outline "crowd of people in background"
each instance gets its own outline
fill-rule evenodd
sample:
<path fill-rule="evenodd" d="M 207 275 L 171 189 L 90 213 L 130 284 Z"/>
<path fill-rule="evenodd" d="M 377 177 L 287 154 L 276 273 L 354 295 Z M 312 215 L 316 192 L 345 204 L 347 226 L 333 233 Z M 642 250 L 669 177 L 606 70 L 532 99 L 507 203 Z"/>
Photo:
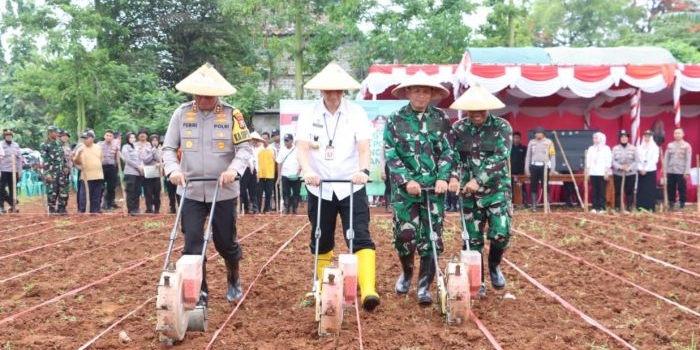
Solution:
<path fill-rule="evenodd" d="M 125 203 L 128 214 L 161 213 L 161 194 L 164 188 L 168 198 L 168 213 L 176 214 L 178 199 L 175 186 L 168 181 L 162 166 L 162 137 L 142 129 L 122 135 L 118 131 L 106 130 L 101 141 L 97 141 L 93 129 L 83 132 L 78 143 L 71 143 L 69 132 L 49 125 L 47 139 L 40 147 L 43 163 L 41 177 L 45 183 L 48 213 L 66 214 L 70 189 L 75 187 L 77 211 L 81 213 L 98 213 L 122 208 L 115 202 L 122 174 Z M 657 188 L 657 173 L 663 163 L 666 168 L 666 177 L 661 176 L 660 183 L 666 182 L 669 209 L 684 209 L 687 199 L 687 180 L 690 175 L 692 150 L 690 144 L 685 141 L 683 128 L 676 128 L 663 156 L 650 130 L 644 131 L 641 143 L 636 146 L 630 143 L 630 136 L 625 129 L 619 132 L 617 144 L 611 148 L 604 133 L 598 132 L 593 135 L 593 144 L 586 150 L 584 167 L 590 183 L 591 213 L 606 213 L 606 191 L 610 177 L 615 192 L 613 207 L 616 212 L 637 210 L 654 211 L 659 200 Z M 248 214 L 266 213 L 278 210 L 286 214 L 297 214 L 301 201 L 301 169 L 297 160 L 295 136 L 287 133 L 281 142 L 279 129 L 268 132 L 251 132 L 251 140 L 254 154 L 240 180 L 242 210 Z M 523 146 L 520 132 L 514 131 L 510 159 L 512 175 L 527 175 L 530 186 L 521 186 L 523 205 L 535 211 L 545 182 L 544 171 L 554 175 L 556 154 L 554 143 L 546 137 L 544 127 L 534 129 L 534 138 Z M 15 189 L 23 174 L 24 159 L 11 129 L 4 129 L 0 158 L 0 213 L 18 211 Z M 376 202 L 383 202 L 388 210 L 393 204 L 391 198 L 391 180 L 383 157 L 381 157 L 382 178 L 386 187 L 385 195 Z M 563 181 L 562 197 L 568 207 L 573 207 L 576 201 L 574 181 Z M 445 197 L 445 211 L 459 211 L 459 203 L 457 194 L 449 193 Z M 140 209 L 141 196 L 146 204 L 144 210 Z M 77 185 L 72 185 L 71 177 L 77 177 Z"/>
<path fill-rule="evenodd" d="M 626 130 L 621 130 L 618 134 L 617 144 L 613 147 L 608 146 L 606 135 L 601 132 L 593 133 L 592 144 L 585 152 L 584 172 L 590 181 L 591 213 L 606 213 L 606 191 L 610 177 L 614 188 L 614 199 L 612 203 L 615 212 L 638 210 L 655 211 L 659 199 L 657 188 L 657 172 L 661 166 L 665 167 L 665 176 L 661 176 L 659 183 L 666 182 L 666 194 L 670 210 L 684 209 L 687 199 L 687 181 L 690 177 L 692 152 L 691 145 L 684 140 L 685 135 L 682 128 L 676 127 L 673 133 L 674 140 L 667 144 L 665 152 L 661 158 L 661 149 L 654 139 L 652 130 L 645 130 L 640 144 L 636 146 L 630 143 L 630 136 Z M 523 202 L 526 206 L 529 199 L 531 211 L 536 211 L 541 183 L 547 186 L 544 182 L 545 169 L 551 174 L 555 174 L 555 148 L 553 142 L 545 136 L 545 128 L 537 127 L 534 132 L 535 137 L 525 146 L 521 144 L 521 136 L 519 132 L 514 132 L 511 153 L 511 169 L 513 175 L 525 175 L 529 177 L 529 198 L 526 194 L 525 186 L 522 187 Z M 562 195 L 568 207 L 573 206 L 572 196 L 576 183 L 569 181 L 564 181 Z"/>

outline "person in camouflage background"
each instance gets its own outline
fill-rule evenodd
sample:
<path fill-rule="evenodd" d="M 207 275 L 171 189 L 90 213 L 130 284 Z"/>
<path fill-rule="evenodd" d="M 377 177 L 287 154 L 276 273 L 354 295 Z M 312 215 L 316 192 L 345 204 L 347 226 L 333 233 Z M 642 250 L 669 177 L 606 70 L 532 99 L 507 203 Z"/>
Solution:
<path fill-rule="evenodd" d="M 444 212 L 444 194 L 450 187 L 453 192 L 459 191 L 458 175 L 454 166 L 453 136 L 448 118 L 443 111 L 430 105 L 431 101 L 443 99 L 449 95 L 449 91 L 436 82 L 432 81 L 424 72 L 420 71 L 393 90 L 392 94 L 398 98 L 407 98 L 411 102 L 389 116 L 384 133 L 384 139 L 387 165 L 394 195 L 393 244 L 399 256 L 403 272 L 396 283 L 395 289 L 398 294 L 406 294 L 409 290 L 413 272 L 414 254 L 417 249 L 420 259 L 417 296 L 419 304 L 429 304 L 433 301 L 429 289 L 436 273 L 427 215 L 431 216 L 434 231 L 441 237 Z M 431 207 L 427 207 L 424 188 L 434 188 L 434 192 L 429 192 Z M 442 251 L 442 242 L 439 237 L 436 248 L 439 255 Z"/>
<path fill-rule="evenodd" d="M 63 147 L 63 143 L 58 140 L 58 133 L 59 129 L 55 126 L 48 126 L 48 138 L 40 147 L 43 163 L 43 175 L 47 190 L 47 203 L 50 214 L 67 214 L 66 207 L 68 199 L 69 181 L 70 169 L 67 163 Z"/>
<path fill-rule="evenodd" d="M 506 280 L 499 267 L 504 251 L 508 248 L 511 228 L 512 206 L 510 179 L 508 164 L 512 143 L 512 128 L 506 120 L 489 114 L 489 110 L 503 108 L 504 104 L 484 88 L 473 86 L 455 101 L 450 108 L 468 111 L 469 116 L 453 124 L 455 136 L 455 148 L 459 153 L 459 164 L 462 174 L 462 207 L 469 236 L 469 248 L 482 253 L 484 245 L 483 231 L 488 222 L 488 230 L 487 237 L 490 242 L 488 261 L 489 272 L 492 286 L 496 289 L 505 288 Z M 482 284 L 478 297 L 485 297 L 486 291 L 482 272 Z"/>

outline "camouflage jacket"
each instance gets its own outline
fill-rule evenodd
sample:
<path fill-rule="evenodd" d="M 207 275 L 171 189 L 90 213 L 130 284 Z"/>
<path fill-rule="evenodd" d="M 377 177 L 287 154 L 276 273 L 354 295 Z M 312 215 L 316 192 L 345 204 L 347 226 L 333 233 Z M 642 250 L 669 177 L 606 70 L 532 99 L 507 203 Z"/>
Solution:
<path fill-rule="evenodd" d="M 456 154 L 453 149 L 454 135 L 448 118 L 442 110 L 429 106 L 423 114 L 422 121 L 418 119 L 419 112 L 413 110 L 409 104 L 389 115 L 384 134 L 385 155 L 391 182 L 400 186 L 412 180 L 417 182 L 423 186 L 434 186 L 436 180 L 447 180 L 451 177 L 460 178 L 456 168 Z"/>
<path fill-rule="evenodd" d="M 453 125 L 455 136 L 455 149 L 459 152 L 460 166 L 462 173 L 461 185 L 465 185 L 470 179 L 475 179 L 480 186 L 474 197 L 484 200 L 492 194 L 497 195 L 487 202 L 496 203 L 510 197 L 510 178 L 508 170 L 508 164 L 512 143 L 512 128 L 507 121 L 499 117 L 489 115 L 482 126 L 478 127 L 472 124 L 469 118 L 464 118 Z"/>
<path fill-rule="evenodd" d="M 52 140 L 48 139 L 40 145 L 40 150 L 43 162 L 44 173 L 49 173 L 55 176 L 56 174 L 68 172 L 68 167 L 62 141 L 58 140 Z"/>

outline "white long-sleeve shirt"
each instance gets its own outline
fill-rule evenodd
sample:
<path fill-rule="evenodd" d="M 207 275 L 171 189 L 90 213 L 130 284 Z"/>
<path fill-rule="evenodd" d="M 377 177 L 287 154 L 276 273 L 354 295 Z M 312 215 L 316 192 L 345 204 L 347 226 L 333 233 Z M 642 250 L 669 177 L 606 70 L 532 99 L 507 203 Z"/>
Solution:
<path fill-rule="evenodd" d="M 659 158 L 659 148 L 653 140 L 648 141 L 650 142 L 644 142 L 637 148 L 638 158 L 638 170 L 648 172 L 657 170 L 657 165 Z"/>
<path fill-rule="evenodd" d="M 603 176 L 611 174 L 612 158 L 612 152 L 609 146 L 606 145 L 606 136 L 599 132 L 594 135 L 597 135 L 599 142 L 589 147 L 586 153 L 586 169 L 589 176 Z"/>

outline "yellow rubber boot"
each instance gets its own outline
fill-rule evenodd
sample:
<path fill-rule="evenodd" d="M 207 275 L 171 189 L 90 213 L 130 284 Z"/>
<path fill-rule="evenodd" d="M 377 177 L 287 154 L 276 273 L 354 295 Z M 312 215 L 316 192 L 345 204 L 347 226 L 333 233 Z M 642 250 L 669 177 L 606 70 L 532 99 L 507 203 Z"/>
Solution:
<path fill-rule="evenodd" d="M 333 257 L 333 251 L 331 251 L 326 253 L 320 254 L 320 252 L 318 256 L 317 275 L 318 280 L 322 285 L 323 279 L 323 268 L 331 264 Z"/>
<path fill-rule="evenodd" d="M 376 252 L 372 249 L 363 249 L 356 252 L 355 253 L 358 259 L 358 283 L 360 287 L 362 305 L 365 310 L 370 311 L 374 310 L 380 303 L 380 298 L 375 289 L 375 272 Z"/>

